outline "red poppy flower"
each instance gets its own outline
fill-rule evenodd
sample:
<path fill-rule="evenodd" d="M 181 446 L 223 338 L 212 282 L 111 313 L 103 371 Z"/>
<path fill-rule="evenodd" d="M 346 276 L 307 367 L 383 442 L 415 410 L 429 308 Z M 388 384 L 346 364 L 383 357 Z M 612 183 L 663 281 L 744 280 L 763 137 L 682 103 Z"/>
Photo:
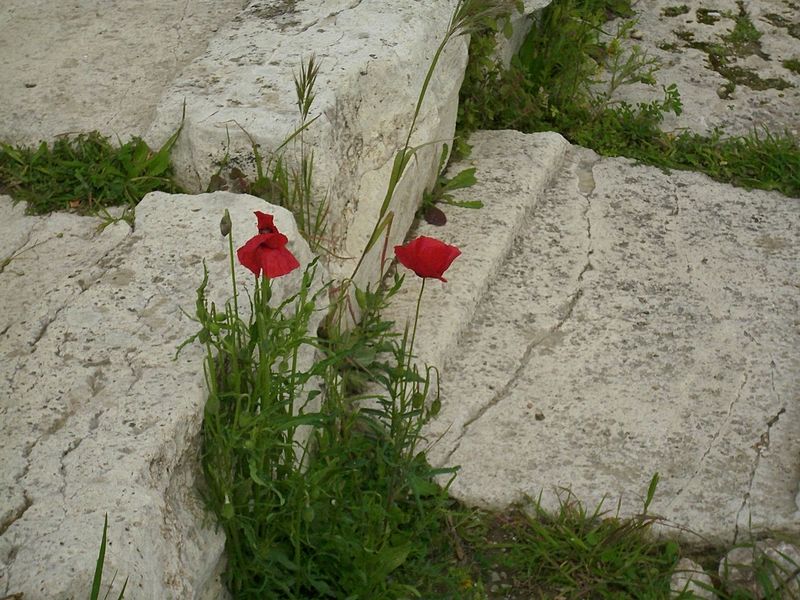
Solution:
<path fill-rule="evenodd" d="M 259 234 L 280 233 L 274 223 L 274 218 L 272 215 L 258 211 L 254 211 L 257 218 L 257 225 Z"/>
<path fill-rule="evenodd" d="M 249 240 L 237 250 L 237 256 L 241 264 L 258 276 L 262 274 L 267 277 L 272 278 L 280 277 L 289 273 L 300 266 L 299 262 L 286 247 L 288 239 L 278 231 L 274 224 L 272 215 L 267 214 L 257 211 L 256 215 L 258 220 L 259 234 Z"/>
<path fill-rule="evenodd" d="M 449 245 L 434 238 L 421 236 L 408 243 L 394 248 L 396 257 L 401 264 L 415 272 L 419 276 L 423 278 L 436 278 L 446 282 L 443 274 L 461 253 L 457 247 Z"/>

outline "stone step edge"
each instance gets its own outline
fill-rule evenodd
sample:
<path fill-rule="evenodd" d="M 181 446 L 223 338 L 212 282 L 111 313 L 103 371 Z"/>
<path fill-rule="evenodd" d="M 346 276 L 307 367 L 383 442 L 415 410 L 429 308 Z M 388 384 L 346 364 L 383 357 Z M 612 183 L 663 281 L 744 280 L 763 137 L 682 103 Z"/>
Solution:
<path fill-rule="evenodd" d="M 419 366 L 426 365 L 443 369 L 470 323 L 483 296 L 499 271 L 529 213 L 533 211 L 562 165 L 569 144 L 560 134 L 552 132 L 526 134 L 511 130 L 475 132 L 470 139 L 472 150 L 470 157 L 451 165 L 445 175 L 450 178 L 464 169 L 475 167 L 477 182 L 474 186 L 454 192 L 453 197 L 458 200 L 481 200 L 485 206 L 479 209 L 461 208 L 440 204 L 447 216 L 447 225 L 438 227 L 419 220 L 408 233 L 407 240 L 423 235 L 437 238 L 460 249 L 461 253 L 445 274 L 446 284 L 434 279 L 427 280 L 422 301 L 414 348 L 415 360 Z M 422 279 L 398 264 L 398 269 L 405 274 L 404 284 L 383 314 L 383 318 L 394 322 L 395 331 L 402 333 L 406 325 L 412 327 Z"/>

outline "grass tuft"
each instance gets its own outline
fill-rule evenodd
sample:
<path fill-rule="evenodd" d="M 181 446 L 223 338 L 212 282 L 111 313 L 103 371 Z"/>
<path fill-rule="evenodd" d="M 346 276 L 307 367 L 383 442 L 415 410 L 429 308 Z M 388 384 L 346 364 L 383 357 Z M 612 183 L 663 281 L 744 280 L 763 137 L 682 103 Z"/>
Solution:
<path fill-rule="evenodd" d="M 44 142 L 37 147 L 17 147 L 0 142 L 0 192 L 10 195 L 15 201 L 26 201 L 29 214 L 40 214 L 60 210 L 72 210 L 82 213 L 93 213 L 107 207 L 125 205 L 132 208 L 150 191 L 181 192 L 174 180 L 169 154 L 179 135 L 180 129 L 159 149 L 153 152 L 142 139 L 135 138 L 117 147 L 97 132 L 56 139 L 51 146 Z"/>
<path fill-rule="evenodd" d="M 719 130 L 707 136 L 687 132 L 667 133 L 660 128 L 666 113 L 681 114 L 680 93 L 674 85 L 663 88 L 663 99 L 635 105 L 611 101 L 615 87 L 636 81 L 651 82 L 656 65 L 642 52 L 634 48 L 623 52 L 621 41 L 629 27 L 622 26 L 610 41 L 603 41 L 602 26 L 610 9 L 604 1 L 556 0 L 545 8 L 509 69 L 505 71 L 491 59 L 496 31 L 490 28 L 473 37 L 470 48 L 471 56 L 461 93 L 458 129 L 462 141 L 475 129 L 516 129 L 527 132 L 558 131 L 572 142 L 592 149 L 603 155 L 629 157 L 661 168 L 698 170 L 719 181 L 749 188 L 776 190 L 789 197 L 800 197 L 800 144 L 792 134 L 758 131 L 742 136 L 726 136 Z M 782 88 L 789 84 L 779 79 L 762 80 L 757 74 L 729 64 L 730 52 L 757 52 L 759 34 L 741 5 L 735 28 L 725 42 L 704 48 L 713 67 L 733 80 L 723 93 L 730 94 L 738 83 L 755 88 Z M 607 83 L 603 91 L 598 92 L 598 80 Z M 694 43 L 687 33 L 685 42 Z"/>

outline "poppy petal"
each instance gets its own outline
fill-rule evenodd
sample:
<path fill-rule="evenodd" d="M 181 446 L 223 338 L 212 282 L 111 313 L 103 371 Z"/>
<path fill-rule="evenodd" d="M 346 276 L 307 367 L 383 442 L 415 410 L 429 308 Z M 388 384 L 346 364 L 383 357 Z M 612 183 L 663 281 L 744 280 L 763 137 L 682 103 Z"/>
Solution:
<path fill-rule="evenodd" d="M 274 223 L 274 216 L 260 211 L 254 211 L 257 218 L 257 226 L 260 234 L 273 233 L 278 233 L 278 230 Z"/>
<path fill-rule="evenodd" d="M 260 257 L 263 273 L 268 277 L 273 278 L 280 277 L 289 273 L 299 267 L 300 265 L 294 255 L 284 247 L 275 249 L 266 248 L 261 251 Z"/>

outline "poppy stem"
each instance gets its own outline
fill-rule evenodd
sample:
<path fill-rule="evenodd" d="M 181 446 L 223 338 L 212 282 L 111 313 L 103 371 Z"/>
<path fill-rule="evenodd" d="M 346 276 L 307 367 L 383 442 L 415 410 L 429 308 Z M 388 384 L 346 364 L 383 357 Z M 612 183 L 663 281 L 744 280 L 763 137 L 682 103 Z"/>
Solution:
<path fill-rule="evenodd" d="M 228 233 L 229 247 L 230 270 L 233 290 L 233 297 L 234 311 L 235 315 L 239 316 L 238 303 L 238 297 L 235 272 L 234 253 L 234 249 L 232 227 Z"/>
<path fill-rule="evenodd" d="M 415 316 L 410 345 L 409 347 L 408 366 L 409 371 L 411 368 L 411 363 L 413 356 L 413 351 L 415 340 L 420 311 L 421 301 L 425 286 L 426 278 L 422 278 L 422 283 L 418 297 L 416 307 Z"/>

